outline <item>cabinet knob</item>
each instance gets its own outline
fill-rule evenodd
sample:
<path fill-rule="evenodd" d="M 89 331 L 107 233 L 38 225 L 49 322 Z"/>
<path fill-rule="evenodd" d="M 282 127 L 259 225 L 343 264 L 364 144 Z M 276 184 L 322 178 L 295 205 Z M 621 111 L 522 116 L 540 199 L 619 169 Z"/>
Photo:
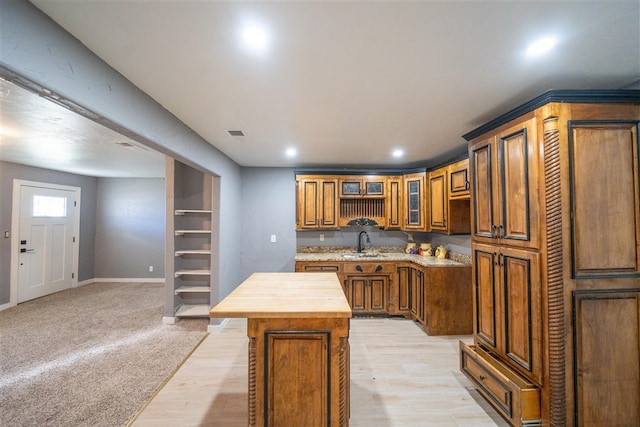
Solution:
<path fill-rule="evenodd" d="M 376 272 L 378 272 L 382 270 L 382 266 L 381 265 L 377 265 L 375 271 Z"/>
<path fill-rule="evenodd" d="M 355 269 L 360 272 L 363 272 L 362 266 L 360 265 L 356 265 Z"/>

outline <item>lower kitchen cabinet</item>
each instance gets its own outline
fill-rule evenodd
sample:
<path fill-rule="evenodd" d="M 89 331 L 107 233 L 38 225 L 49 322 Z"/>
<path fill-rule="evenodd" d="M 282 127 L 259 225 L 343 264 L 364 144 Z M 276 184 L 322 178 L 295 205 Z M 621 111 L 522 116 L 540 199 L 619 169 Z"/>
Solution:
<path fill-rule="evenodd" d="M 455 267 L 425 267 L 423 276 L 424 288 L 423 298 L 424 316 L 424 330 L 429 335 L 471 335 L 473 331 L 473 298 L 471 274 L 471 268 L 467 266 Z"/>
<path fill-rule="evenodd" d="M 399 265 L 397 269 L 397 278 L 396 293 L 394 301 L 391 305 L 399 308 L 394 314 L 401 314 L 419 322 L 428 335 L 467 335 L 473 333 L 473 322 L 471 276 L 471 266 L 449 267 L 426 267 L 415 265 Z"/>
<path fill-rule="evenodd" d="M 351 306 L 354 317 L 359 314 L 389 314 L 388 306 L 389 280 L 388 276 L 374 276 L 366 275 L 364 276 L 347 276 L 346 282 L 347 298 Z"/>

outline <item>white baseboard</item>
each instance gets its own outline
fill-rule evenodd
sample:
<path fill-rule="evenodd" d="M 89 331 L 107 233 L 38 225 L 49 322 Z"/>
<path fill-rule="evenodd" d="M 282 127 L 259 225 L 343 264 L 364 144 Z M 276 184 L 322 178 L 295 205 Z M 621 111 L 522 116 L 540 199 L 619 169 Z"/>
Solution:
<path fill-rule="evenodd" d="M 0 311 L 2 311 L 11 307 L 15 306 L 15 304 L 10 303 L 7 303 L 0 305 Z"/>
<path fill-rule="evenodd" d="M 163 317 L 162 320 L 163 324 L 167 324 L 170 325 L 175 324 L 180 320 L 176 317 Z"/>
<path fill-rule="evenodd" d="M 207 331 L 213 333 L 218 333 L 222 331 L 230 321 L 230 318 L 224 318 L 220 324 L 218 325 L 213 325 L 209 324 L 207 328 Z"/>
<path fill-rule="evenodd" d="M 105 283 L 110 282 L 121 283 L 125 282 L 138 283 L 164 283 L 166 278 L 95 278 L 83 282 Z"/>

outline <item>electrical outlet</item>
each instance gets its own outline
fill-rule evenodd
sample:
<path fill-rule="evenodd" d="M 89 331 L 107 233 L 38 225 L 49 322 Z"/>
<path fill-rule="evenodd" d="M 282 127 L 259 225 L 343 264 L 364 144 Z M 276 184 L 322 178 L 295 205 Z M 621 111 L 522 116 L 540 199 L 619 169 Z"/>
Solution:
<path fill-rule="evenodd" d="M 9 232 L 11 231 L 5 231 L 4 233 L 4 237 L 6 238 L 10 238 L 11 233 Z"/>
<path fill-rule="evenodd" d="M 276 236 L 277 235 L 273 234 L 271 236 L 271 242 L 274 243 L 275 243 L 277 239 L 276 240 Z"/>
<path fill-rule="evenodd" d="M 149 266 L 149 272 L 153 272 L 153 266 Z"/>
<path fill-rule="evenodd" d="M 324 234 L 320 234 L 319 237 L 319 239 L 321 242 L 324 241 L 324 236 L 325 238 Z"/>

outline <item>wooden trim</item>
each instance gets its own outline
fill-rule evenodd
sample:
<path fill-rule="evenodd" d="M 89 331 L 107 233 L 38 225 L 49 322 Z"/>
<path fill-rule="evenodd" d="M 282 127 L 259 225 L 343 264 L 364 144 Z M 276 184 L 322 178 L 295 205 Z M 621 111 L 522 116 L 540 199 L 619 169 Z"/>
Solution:
<path fill-rule="evenodd" d="M 464 140 L 470 141 L 504 124 L 551 102 L 578 103 L 640 103 L 640 90 L 549 90 L 541 95 L 517 107 L 479 127 L 463 135 Z"/>
<path fill-rule="evenodd" d="M 560 133 L 558 117 L 549 117 L 543 121 L 544 137 L 544 163 L 545 185 L 547 284 L 548 299 L 549 369 L 549 425 L 561 427 L 566 424 L 565 334 L 564 317 L 563 245 L 562 236 L 562 201 L 560 179 Z"/>

